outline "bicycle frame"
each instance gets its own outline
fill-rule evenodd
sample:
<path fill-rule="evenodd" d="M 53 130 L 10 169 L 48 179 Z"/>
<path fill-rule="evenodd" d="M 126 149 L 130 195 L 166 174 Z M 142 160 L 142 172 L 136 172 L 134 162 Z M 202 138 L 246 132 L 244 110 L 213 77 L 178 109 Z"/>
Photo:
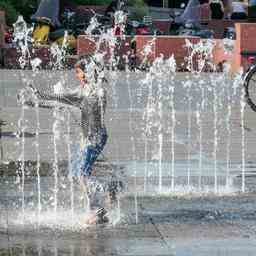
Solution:
<path fill-rule="evenodd" d="M 246 71 L 243 76 L 243 85 L 245 92 L 245 98 L 248 104 L 251 108 L 252 110 L 256 112 L 256 102 L 255 102 L 251 99 L 249 91 L 249 87 L 250 81 L 252 77 L 256 72 L 256 52 L 250 51 L 243 51 L 245 52 L 241 52 L 241 54 L 243 57 L 247 57 L 247 59 L 249 63 L 248 69 Z"/>

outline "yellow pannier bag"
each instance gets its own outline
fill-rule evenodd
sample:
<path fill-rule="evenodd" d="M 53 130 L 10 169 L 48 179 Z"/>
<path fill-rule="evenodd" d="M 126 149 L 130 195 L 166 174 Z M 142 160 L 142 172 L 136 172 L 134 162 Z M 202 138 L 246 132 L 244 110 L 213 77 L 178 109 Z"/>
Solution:
<path fill-rule="evenodd" d="M 50 30 L 50 25 L 44 24 L 37 24 L 33 32 L 33 37 L 34 43 L 47 44 L 48 42 L 48 37 Z"/>

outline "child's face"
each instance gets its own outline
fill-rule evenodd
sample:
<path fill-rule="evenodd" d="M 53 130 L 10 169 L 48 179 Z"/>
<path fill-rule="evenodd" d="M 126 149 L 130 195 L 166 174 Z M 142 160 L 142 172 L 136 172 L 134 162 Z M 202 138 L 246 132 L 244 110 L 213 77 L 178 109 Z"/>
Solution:
<path fill-rule="evenodd" d="M 78 80 L 82 83 L 85 83 L 86 81 L 85 75 L 81 68 L 77 67 L 75 69 L 75 75 Z"/>

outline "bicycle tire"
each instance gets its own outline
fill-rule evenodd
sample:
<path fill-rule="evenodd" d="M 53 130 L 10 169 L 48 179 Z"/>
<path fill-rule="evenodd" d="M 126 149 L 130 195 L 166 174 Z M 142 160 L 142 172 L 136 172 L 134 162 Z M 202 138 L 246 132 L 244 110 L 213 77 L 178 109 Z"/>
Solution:
<path fill-rule="evenodd" d="M 256 111 L 256 98 L 255 101 L 253 101 L 250 95 L 249 90 L 250 92 L 250 87 L 252 86 L 250 82 L 251 82 L 253 76 L 255 75 L 255 79 L 256 77 L 256 65 L 254 66 L 252 66 L 246 73 L 244 79 L 245 98 L 247 103 L 255 113 Z M 255 81 L 255 87 L 256 85 L 256 79 Z"/>

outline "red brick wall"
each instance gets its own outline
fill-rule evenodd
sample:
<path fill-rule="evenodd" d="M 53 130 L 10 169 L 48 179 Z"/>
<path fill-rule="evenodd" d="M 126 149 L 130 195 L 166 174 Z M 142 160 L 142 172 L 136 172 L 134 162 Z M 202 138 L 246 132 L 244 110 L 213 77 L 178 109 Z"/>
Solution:
<path fill-rule="evenodd" d="M 4 48 L 4 66 L 5 68 L 14 69 L 19 69 L 20 67 L 19 58 L 21 55 L 19 51 L 15 48 Z M 37 47 L 39 48 L 34 47 L 32 52 L 32 50 L 29 51 L 32 53 L 32 58 L 36 58 L 37 57 L 41 59 L 42 61 L 41 67 L 45 68 L 49 68 L 50 62 L 50 51 L 49 47 Z"/>
<path fill-rule="evenodd" d="M 247 51 L 255 51 L 256 53 L 256 23 L 238 23 L 235 25 L 236 31 L 236 36 L 237 36 L 235 44 L 235 48 L 233 57 L 232 62 L 232 71 L 234 72 L 238 71 L 241 66 L 245 71 L 248 67 L 249 63 L 247 62 L 247 58 L 242 56 L 240 52 Z"/>
<path fill-rule="evenodd" d="M 140 64 L 145 57 L 145 45 L 151 45 L 151 50 L 147 57 L 147 61 L 151 62 L 162 54 L 166 58 L 170 57 L 173 54 L 176 60 L 178 70 L 184 69 L 188 52 L 185 46 L 185 39 L 189 40 L 193 43 L 197 43 L 200 39 L 196 37 L 167 36 L 159 36 L 155 38 L 152 36 L 136 36 L 136 40 L 137 50 L 136 48 L 137 63 Z M 241 66 L 247 68 L 248 64 L 246 58 L 242 58 L 240 54 L 241 51 L 256 51 L 256 37 L 252 36 L 256 34 L 256 23 L 237 23 L 236 26 L 237 39 L 235 43 L 235 48 L 233 53 L 228 53 L 224 51 L 223 42 L 221 39 L 216 39 L 216 45 L 213 51 L 213 63 L 217 65 L 225 61 L 231 62 L 232 67 L 232 71 L 237 71 Z M 86 36 L 79 36 L 78 41 L 78 55 L 80 56 L 87 53 L 93 53 L 95 49 L 95 43 Z M 129 46 L 130 38 L 128 38 L 121 46 L 119 50 L 119 56 L 129 54 L 130 50 Z M 109 52 L 109 49 L 103 48 L 107 46 L 102 46 L 101 50 Z"/>
<path fill-rule="evenodd" d="M 144 57 L 144 50 L 146 45 L 152 45 L 151 50 L 153 51 L 148 55 L 148 60 L 151 61 L 158 57 L 162 55 L 166 58 L 168 58 L 174 55 L 177 64 L 177 68 L 180 69 L 184 69 L 186 65 L 186 61 L 185 57 L 189 56 L 188 55 L 188 51 L 186 47 L 185 46 L 185 39 L 187 39 L 194 43 L 198 42 L 200 39 L 196 37 L 192 37 L 170 36 L 159 36 L 155 39 L 151 36 L 136 36 L 137 49 L 137 53 L 138 63 L 141 63 Z"/>
<path fill-rule="evenodd" d="M 45 46 L 41 46 L 43 47 L 34 47 L 32 52 L 32 49 L 30 49 L 31 57 L 32 59 L 37 57 L 41 59 L 42 63 L 39 68 L 48 69 L 52 69 L 51 62 L 52 61 L 53 62 L 56 60 L 52 60 L 49 47 Z M 20 69 L 19 57 L 21 56 L 20 52 L 15 48 L 4 48 L 3 55 L 4 53 L 4 67 L 8 69 Z M 65 60 L 65 67 L 68 68 L 73 68 L 75 64 L 77 61 L 77 56 L 68 56 Z"/>
<path fill-rule="evenodd" d="M 188 57 L 189 53 L 185 41 L 186 39 L 193 43 L 197 43 L 200 39 L 195 37 L 177 37 L 173 36 L 171 37 L 158 37 L 157 40 L 157 46 L 156 50 L 157 54 L 155 55 L 160 56 L 160 54 L 162 54 L 167 58 L 168 58 L 172 55 L 174 55 L 176 61 L 177 67 L 181 69 L 185 68 L 186 64 L 186 59 L 184 58 Z"/>

